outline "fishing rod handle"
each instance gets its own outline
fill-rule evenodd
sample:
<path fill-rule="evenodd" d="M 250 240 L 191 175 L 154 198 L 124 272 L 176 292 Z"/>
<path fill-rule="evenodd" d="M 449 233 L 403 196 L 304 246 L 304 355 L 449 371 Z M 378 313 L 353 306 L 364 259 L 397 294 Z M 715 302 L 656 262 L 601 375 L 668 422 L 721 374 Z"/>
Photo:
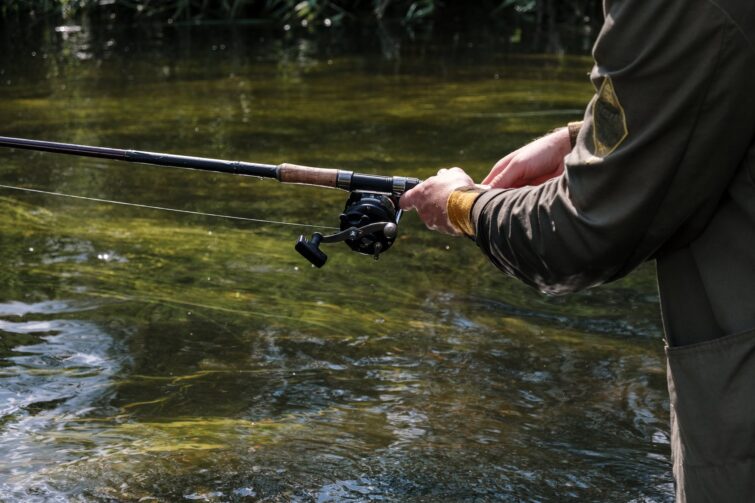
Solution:
<path fill-rule="evenodd" d="M 312 167 L 285 163 L 279 165 L 277 177 L 280 182 L 287 183 L 303 184 L 337 188 L 348 191 L 372 192 L 399 196 L 417 185 L 421 182 L 420 179 L 396 176 L 386 176 L 356 173 L 351 171 Z"/>
<path fill-rule="evenodd" d="M 338 174 L 340 170 L 305 166 L 297 165 L 289 163 L 283 163 L 278 166 L 278 180 L 283 183 L 288 183 L 314 185 L 329 187 L 337 187 L 338 178 Z"/>

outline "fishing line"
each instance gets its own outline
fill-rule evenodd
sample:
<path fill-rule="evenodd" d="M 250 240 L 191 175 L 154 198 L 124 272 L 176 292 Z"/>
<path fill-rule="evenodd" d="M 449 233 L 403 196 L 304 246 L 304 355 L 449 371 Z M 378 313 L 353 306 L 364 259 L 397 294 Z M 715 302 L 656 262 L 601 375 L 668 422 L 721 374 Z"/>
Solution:
<path fill-rule="evenodd" d="M 338 229 L 337 227 L 333 227 L 318 225 L 260 219 L 229 215 L 210 213 L 157 206 L 135 203 L 82 196 L 63 193 L 23 187 L 12 186 L 0 184 L 0 188 L 19 191 L 49 195 L 96 202 L 141 208 L 202 216 L 266 224 L 308 228 L 329 229 Z"/>

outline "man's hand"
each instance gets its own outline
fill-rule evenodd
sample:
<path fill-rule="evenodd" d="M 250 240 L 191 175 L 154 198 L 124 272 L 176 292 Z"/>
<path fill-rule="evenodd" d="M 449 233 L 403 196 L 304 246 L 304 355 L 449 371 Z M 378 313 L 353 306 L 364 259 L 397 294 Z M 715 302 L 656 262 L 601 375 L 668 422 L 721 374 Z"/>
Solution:
<path fill-rule="evenodd" d="M 450 169 L 441 169 L 436 176 L 431 177 L 404 194 L 400 197 L 400 207 L 404 210 L 416 210 L 426 226 L 430 229 L 453 235 L 462 235 L 461 231 L 455 228 L 450 222 L 447 211 L 447 202 L 451 193 L 458 188 L 474 186 L 475 182 L 461 168 L 455 167 Z"/>
<path fill-rule="evenodd" d="M 482 183 L 495 188 L 513 188 L 531 185 L 538 185 L 552 178 L 560 175 L 564 170 L 564 158 L 571 150 L 571 144 L 568 129 L 563 128 L 536 140 L 513 152 L 497 162 Z"/>

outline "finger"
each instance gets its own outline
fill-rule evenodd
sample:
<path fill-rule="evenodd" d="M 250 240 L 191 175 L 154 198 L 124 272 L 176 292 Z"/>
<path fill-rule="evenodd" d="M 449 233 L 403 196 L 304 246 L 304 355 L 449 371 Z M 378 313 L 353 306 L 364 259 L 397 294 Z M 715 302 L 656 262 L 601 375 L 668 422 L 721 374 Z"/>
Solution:
<path fill-rule="evenodd" d="M 500 160 L 494 165 L 490 172 L 482 182 L 484 184 L 488 184 L 497 176 L 503 171 L 507 168 L 514 156 L 514 153 L 511 153 Z"/>
<path fill-rule="evenodd" d="M 493 188 L 517 188 L 527 184 L 527 182 L 516 175 L 511 173 L 502 173 L 490 182 L 490 186 Z"/>
<path fill-rule="evenodd" d="M 498 175 L 492 183 L 495 188 L 507 188 L 520 187 L 528 184 L 533 177 L 538 176 L 537 171 L 532 169 L 531 163 L 526 160 L 519 160 L 518 158 L 513 160 L 508 164 L 507 168 Z"/>
<path fill-rule="evenodd" d="M 522 173 L 521 169 L 508 169 L 497 176 L 493 183 L 494 186 L 498 188 L 505 188 L 517 186 L 521 186 L 523 183 L 522 177 Z"/>
<path fill-rule="evenodd" d="M 488 174 L 482 181 L 483 184 L 491 184 L 492 181 L 496 178 L 500 171 L 497 167 L 497 164 Z"/>
<path fill-rule="evenodd" d="M 528 184 L 534 186 L 539 185 L 553 178 L 555 178 L 563 174 L 563 169 L 560 169 L 551 173 L 541 176 L 532 180 L 528 181 Z"/>

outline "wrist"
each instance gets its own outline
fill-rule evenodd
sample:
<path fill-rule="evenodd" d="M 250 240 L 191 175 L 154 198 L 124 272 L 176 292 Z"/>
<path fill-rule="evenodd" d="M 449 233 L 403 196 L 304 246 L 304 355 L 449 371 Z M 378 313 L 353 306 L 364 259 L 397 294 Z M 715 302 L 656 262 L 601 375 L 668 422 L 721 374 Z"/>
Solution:
<path fill-rule="evenodd" d="M 549 140 L 549 145 L 557 150 L 559 156 L 565 156 L 572 150 L 571 137 L 571 132 L 568 126 L 553 129 L 545 138 Z"/>

